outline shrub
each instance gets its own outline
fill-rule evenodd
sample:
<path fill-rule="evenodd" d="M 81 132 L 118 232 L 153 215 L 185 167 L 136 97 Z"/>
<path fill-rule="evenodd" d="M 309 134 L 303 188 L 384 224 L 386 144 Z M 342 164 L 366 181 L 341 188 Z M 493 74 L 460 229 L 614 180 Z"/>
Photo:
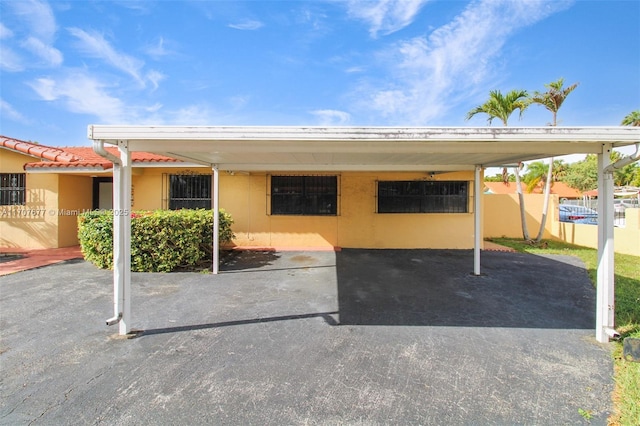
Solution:
<path fill-rule="evenodd" d="M 139 272 L 169 272 L 182 267 L 193 267 L 212 260 L 213 229 L 213 215 L 211 210 L 198 209 L 200 210 L 160 210 L 152 212 L 141 211 L 132 213 L 131 224 L 131 270 Z M 91 211 L 78 216 L 78 234 L 84 258 L 100 268 L 109 269 L 113 268 L 113 213 L 109 211 Z M 231 227 L 233 221 L 230 215 L 221 209 L 219 215 L 220 220 L 219 239 L 221 244 L 230 242 L 234 237 Z"/>

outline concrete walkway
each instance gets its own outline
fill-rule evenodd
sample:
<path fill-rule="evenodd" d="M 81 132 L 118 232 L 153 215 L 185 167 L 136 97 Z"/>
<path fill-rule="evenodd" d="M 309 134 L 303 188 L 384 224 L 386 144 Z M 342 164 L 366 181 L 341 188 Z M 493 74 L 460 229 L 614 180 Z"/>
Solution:
<path fill-rule="evenodd" d="M 18 272 L 50 265 L 73 259 L 82 259 L 83 256 L 79 245 L 73 247 L 46 249 L 30 249 L 8 248 L 0 247 L 0 276 L 6 275 Z M 483 250 L 490 251 L 495 251 L 516 252 L 513 249 L 488 241 L 483 241 Z M 326 251 L 326 247 L 324 250 L 307 250 L 310 251 Z M 299 251 L 301 250 L 288 249 L 286 251 Z"/>
<path fill-rule="evenodd" d="M 50 249 L 30 249 L 8 248 L 0 248 L 0 276 L 11 274 L 18 272 L 50 265 L 73 259 L 82 259 L 83 257 L 79 246 Z"/>
<path fill-rule="evenodd" d="M 595 293 L 583 266 L 573 258 L 487 251 L 483 256 L 483 277 L 472 276 L 473 252 L 466 250 L 343 250 L 339 252 L 235 252 L 226 257 L 220 276 L 195 273 L 133 274 L 133 326 L 142 331 L 136 339 L 120 339 L 103 321 L 112 315 L 112 275 L 83 261 L 72 261 L 0 277 L 0 367 L 0 424 L 55 424 L 378 425 L 394 424 L 413 425 L 520 425 L 604 425 L 611 409 L 612 364 L 609 346 L 594 342 Z M 588 423 L 580 409 L 593 416 Z"/>

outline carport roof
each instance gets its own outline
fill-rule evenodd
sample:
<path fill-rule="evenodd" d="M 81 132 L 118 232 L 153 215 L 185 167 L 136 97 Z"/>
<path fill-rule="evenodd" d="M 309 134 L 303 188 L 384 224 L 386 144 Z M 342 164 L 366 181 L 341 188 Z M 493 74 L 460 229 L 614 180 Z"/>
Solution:
<path fill-rule="evenodd" d="M 88 138 L 112 144 L 127 140 L 129 151 L 145 151 L 207 165 L 214 165 L 223 170 L 250 171 L 347 171 L 367 170 L 390 171 L 414 170 L 427 171 L 472 170 L 477 166 L 490 167 L 516 164 L 517 162 L 571 154 L 602 153 L 603 143 L 611 143 L 614 148 L 630 145 L 640 142 L 640 127 L 505 127 L 305 127 L 257 126 L 241 127 L 219 126 L 145 126 L 89 125 Z"/>

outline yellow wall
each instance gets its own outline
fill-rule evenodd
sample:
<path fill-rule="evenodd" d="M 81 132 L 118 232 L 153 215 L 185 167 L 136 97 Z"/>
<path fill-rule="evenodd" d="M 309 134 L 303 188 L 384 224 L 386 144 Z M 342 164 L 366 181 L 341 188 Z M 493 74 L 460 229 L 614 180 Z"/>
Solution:
<path fill-rule="evenodd" d="M 0 148 L 0 173 L 24 173 L 24 164 L 27 162 L 34 162 L 38 161 L 36 158 L 22 154 L 6 149 Z"/>
<path fill-rule="evenodd" d="M 26 205 L 0 206 L 0 247 L 35 248 L 53 247 L 57 242 L 57 222 L 56 218 L 47 214 L 47 208 L 57 202 L 56 194 L 57 176 L 40 176 L 33 178 L 27 174 L 26 179 Z M 24 163 L 38 161 L 34 158 L 5 149 L 0 149 L 0 172 L 5 173 L 24 173 Z"/>
<path fill-rule="evenodd" d="M 268 175 L 263 173 L 237 173 L 233 175 L 222 171 L 220 175 L 220 206 L 228 211 L 234 219 L 235 245 L 247 247 L 310 248 L 473 248 L 473 196 L 469 200 L 469 214 L 376 214 L 376 180 L 410 180 L 427 178 L 426 173 L 398 173 L 352 172 L 339 174 L 338 216 L 273 216 L 269 214 Z M 25 206 L 0 206 L 0 247 L 41 248 L 77 245 L 77 212 L 92 208 L 92 180 L 90 176 L 28 173 L 26 177 L 27 201 Z M 166 207 L 167 189 L 165 175 L 187 173 L 212 174 L 208 167 L 186 168 L 135 168 L 132 178 L 134 210 L 154 210 Z M 483 235 L 489 237 L 506 237 L 522 238 L 517 195 L 483 195 Z M 544 238 L 554 238 L 585 246 L 597 247 L 597 226 L 560 223 L 557 216 L 557 197 L 552 195 Z M 615 248 L 617 252 L 640 255 L 640 209 L 627 209 L 626 228 L 615 228 Z M 32 157 L 0 148 L 0 170 L 5 173 L 22 173 L 24 163 L 38 161 Z M 543 199 L 541 194 L 525 194 L 529 232 L 533 238 L 537 234 Z M 473 172 L 437 174 L 436 180 L 473 180 Z"/>
<path fill-rule="evenodd" d="M 628 208 L 625 212 L 625 218 L 626 222 L 624 227 L 614 227 L 614 251 L 618 253 L 628 254 L 636 256 L 640 256 L 640 209 L 634 208 Z M 555 238 L 566 242 L 586 247 L 597 248 L 598 240 L 597 226 L 584 224 L 576 224 L 561 222 L 555 223 L 556 231 L 554 235 Z"/>
<path fill-rule="evenodd" d="M 473 248 L 473 213 L 455 214 L 376 214 L 376 180 L 406 180 L 423 179 L 427 176 L 423 173 L 352 173 L 339 174 L 338 216 L 273 216 L 269 215 L 268 178 L 267 174 L 235 175 L 221 174 L 220 205 L 231 214 L 235 222 L 233 229 L 236 235 L 235 244 L 241 246 L 292 248 L 296 247 L 319 248 L 341 247 L 350 248 Z M 471 180 L 474 174 L 461 172 L 436 175 L 438 180 Z"/>
<path fill-rule="evenodd" d="M 523 237 L 521 224 L 519 203 L 517 194 L 486 194 L 484 198 L 483 220 L 484 228 L 484 235 L 487 237 L 498 237 L 519 238 Z M 524 194 L 526 218 L 527 227 L 531 238 L 535 238 L 539 230 L 541 220 L 543 203 L 543 195 L 539 194 Z M 542 238 L 551 238 L 553 234 L 553 225 L 554 217 L 557 222 L 557 211 L 558 199 L 557 195 L 552 195 L 549 202 L 548 214 L 545 226 L 545 231 Z"/>
<path fill-rule="evenodd" d="M 35 248 L 57 247 L 57 233 L 58 223 L 57 216 L 50 213 L 57 210 L 57 192 L 58 176 L 53 174 L 44 174 L 36 175 L 26 174 L 26 205 L 0 206 L 0 247 Z M 0 172 L 5 173 L 24 173 L 24 163 L 38 161 L 35 158 L 5 149 L 0 149 Z"/>
<path fill-rule="evenodd" d="M 92 208 L 92 179 L 88 176 L 75 176 L 51 173 L 26 173 L 26 205 L 0 206 L 0 247 L 11 248 L 30 248 L 34 249 L 64 247 L 77 245 L 77 215 L 81 210 Z M 37 158 L 0 148 L 0 170 L 4 173 L 24 173 L 24 163 L 37 162 Z"/>
<path fill-rule="evenodd" d="M 58 178 L 58 247 L 66 247 L 78 245 L 79 243 L 77 236 L 77 217 L 80 212 L 92 209 L 93 187 L 93 182 L 91 177 L 87 176 L 65 175 L 61 173 Z"/>
<path fill-rule="evenodd" d="M 472 199 L 470 199 L 470 213 L 460 214 L 376 214 L 376 180 L 403 180 L 426 179 L 426 173 L 339 173 L 339 212 L 337 216 L 273 216 L 269 214 L 268 173 L 230 173 L 220 171 L 220 206 L 232 215 L 234 222 L 233 229 L 236 236 L 234 245 L 243 247 L 314 248 L 348 247 L 379 248 L 473 248 L 473 226 Z M 134 210 L 155 210 L 166 206 L 167 190 L 164 175 L 187 173 L 211 174 L 207 168 L 180 169 L 176 168 L 147 168 L 132 177 Z M 460 172 L 435 175 L 437 180 L 473 180 L 473 172 Z"/>
<path fill-rule="evenodd" d="M 485 237 L 499 237 L 522 238 L 518 200 L 517 195 L 505 195 L 492 194 L 484 196 L 484 208 L 483 213 L 484 233 Z M 546 224 L 543 238 L 559 240 L 586 247 L 597 248 L 598 241 L 597 226 L 585 224 L 574 224 L 559 221 L 557 206 L 558 206 L 558 196 L 552 195 L 549 206 L 549 214 Z M 626 227 L 614 227 L 614 250 L 619 253 L 640 256 L 640 209 L 627 209 L 625 213 L 626 217 Z M 543 200 L 543 194 L 525 194 L 526 214 L 530 237 L 535 238 L 539 229 Z"/>

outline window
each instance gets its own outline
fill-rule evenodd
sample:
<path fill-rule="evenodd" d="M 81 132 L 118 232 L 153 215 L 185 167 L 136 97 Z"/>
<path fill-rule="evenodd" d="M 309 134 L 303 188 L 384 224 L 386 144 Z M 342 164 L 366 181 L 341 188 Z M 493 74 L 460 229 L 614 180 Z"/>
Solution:
<path fill-rule="evenodd" d="M 468 213 L 468 182 L 464 181 L 379 181 L 378 186 L 378 213 Z"/>
<path fill-rule="evenodd" d="M 337 176 L 271 176 L 271 213 L 274 215 L 337 215 Z"/>
<path fill-rule="evenodd" d="M 169 175 L 169 209 L 173 210 L 180 209 L 184 209 L 211 208 L 211 175 Z"/>
<path fill-rule="evenodd" d="M 0 173 L 0 205 L 25 205 L 25 193 L 26 191 L 25 186 L 26 174 L 22 173 Z"/>

